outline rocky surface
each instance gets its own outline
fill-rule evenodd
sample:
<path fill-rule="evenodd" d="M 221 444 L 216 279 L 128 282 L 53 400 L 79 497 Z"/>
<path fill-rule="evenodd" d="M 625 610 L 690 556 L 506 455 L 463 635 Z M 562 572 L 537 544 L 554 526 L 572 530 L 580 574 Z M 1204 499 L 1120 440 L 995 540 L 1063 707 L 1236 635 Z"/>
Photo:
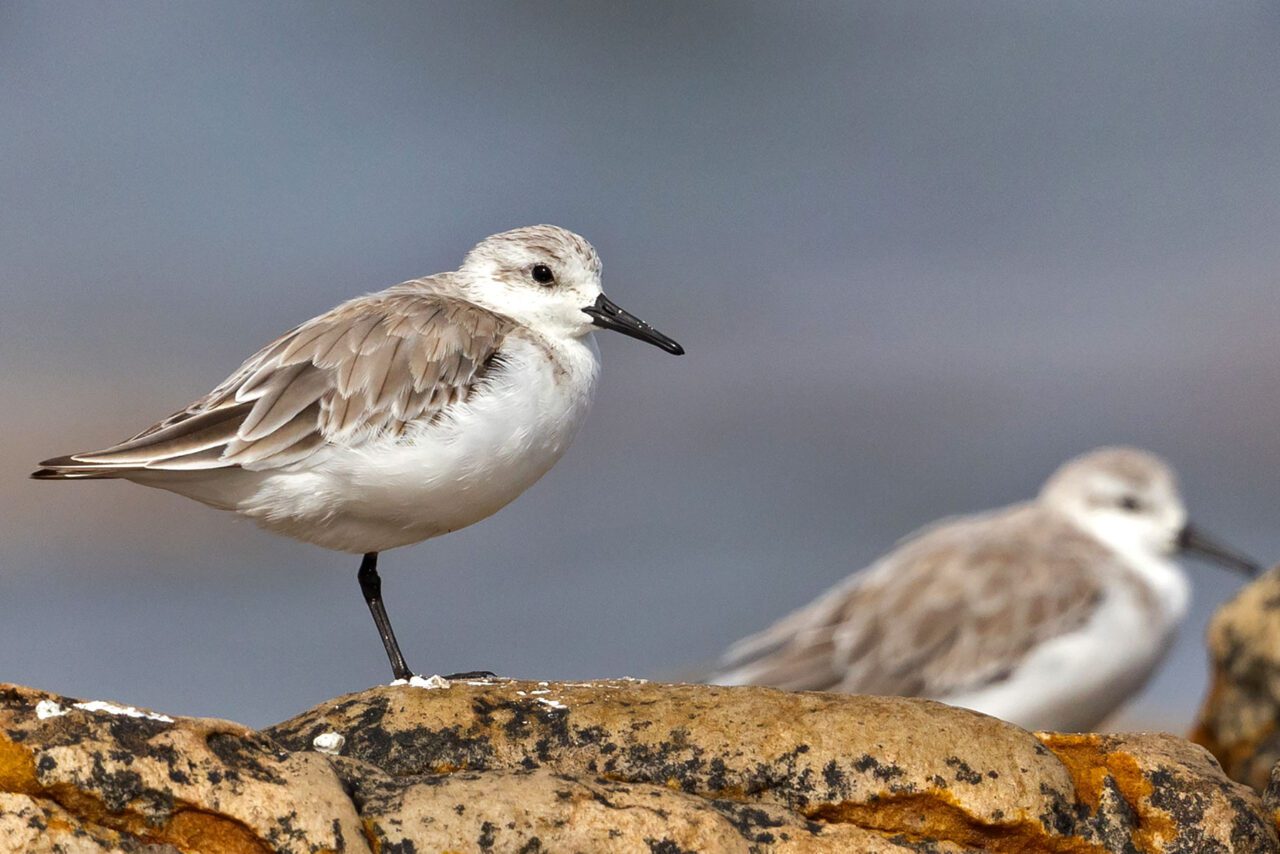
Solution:
<path fill-rule="evenodd" d="M 1191 738 L 1209 749 L 1217 758 L 1228 775 L 1261 791 L 1267 787 L 1273 766 L 1280 760 L 1280 566 L 1251 583 L 1216 613 L 1207 632 L 1212 671 L 1211 686 Z"/>
<path fill-rule="evenodd" d="M 987 717 L 925 701 L 622 681 L 584 683 L 478 682 L 390 686 L 341 697 L 261 733 L 219 720 L 176 719 L 109 704 L 85 703 L 13 686 L 0 687 L 0 852 L 373 852 L 399 854 L 433 851 L 858 852 L 1187 852 L 1278 852 L 1274 821 L 1254 791 L 1228 780 L 1205 750 L 1171 736 L 1035 735 Z"/>

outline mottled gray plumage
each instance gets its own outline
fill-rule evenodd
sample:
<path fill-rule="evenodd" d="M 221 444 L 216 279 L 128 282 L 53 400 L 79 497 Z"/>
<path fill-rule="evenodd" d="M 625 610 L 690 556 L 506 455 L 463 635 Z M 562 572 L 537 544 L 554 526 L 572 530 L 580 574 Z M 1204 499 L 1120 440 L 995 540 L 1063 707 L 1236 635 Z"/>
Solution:
<path fill-rule="evenodd" d="M 922 532 L 870 567 L 762 632 L 735 643 L 719 666 L 721 672 L 738 671 L 746 681 L 794 690 L 821 690 L 890 695 L 944 696 L 1002 678 L 1038 643 L 1082 626 L 1098 602 L 1103 586 L 1102 573 L 1114 568 L 1117 558 L 1093 538 L 1035 505 L 1024 505 L 982 516 L 947 522 Z"/>
<path fill-rule="evenodd" d="M 403 283 L 373 295 L 357 298 L 292 329 L 251 357 L 223 383 L 182 410 L 116 446 L 45 461 L 49 477 L 109 476 L 131 470 L 190 471 L 235 466 L 255 471 L 300 463 L 328 441 L 349 442 L 402 431 L 408 423 L 439 416 L 452 404 L 465 399 L 485 375 L 514 324 L 507 318 L 441 291 L 452 272 Z"/>

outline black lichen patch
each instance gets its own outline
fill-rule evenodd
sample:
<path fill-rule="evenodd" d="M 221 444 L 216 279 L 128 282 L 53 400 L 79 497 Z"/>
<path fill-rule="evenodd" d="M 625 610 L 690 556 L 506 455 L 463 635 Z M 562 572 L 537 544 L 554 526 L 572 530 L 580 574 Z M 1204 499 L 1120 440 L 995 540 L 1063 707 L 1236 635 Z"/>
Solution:
<path fill-rule="evenodd" d="M 99 715 L 94 717 L 94 723 L 103 722 L 108 733 L 103 739 L 113 743 L 120 750 L 129 754 L 150 757 L 155 749 L 151 741 L 157 736 L 168 732 L 174 727 L 173 723 L 156 720 L 151 718 L 112 714 L 104 716 Z"/>
<path fill-rule="evenodd" d="M 1087 809 L 1082 805 L 1066 801 L 1046 783 L 1041 783 L 1039 789 L 1041 795 L 1049 798 L 1049 808 L 1037 818 L 1045 830 L 1053 834 L 1067 836 L 1075 833 L 1082 818 L 1087 818 Z"/>
<path fill-rule="evenodd" d="M 348 751 L 351 756 L 374 764 L 393 776 L 401 776 L 459 770 L 487 770 L 493 763 L 495 750 L 488 737 L 467 735 L 458 725 L 438 729 L 418 727 L 391 732 L 380 727 L 353 731 L 348 742 Z"/>
<path fill-rule="evenodd" d="M 133 801 L 141 796 L 144 790 L 141 775 L 131 770 L 108 771 L 105 765 L 101 754 L 94 752 L 89 782 L 92 788 L 96 790 L 106 809 L 112 812 L 122 812 Z"/>
<path fill-rule="evenodd" d="M 704 789 L 706 782 L 702 772 L 707 763 L 700 748 L 688 746 L 677 736 L 654 744 L 635 743 L 622 748 L 620 756 L 611 759 L 605 763 L 605 770 L 612 773 L 620 766 L 625 766 L 628 777 L 636 777 L 647 782 L 666 784 L 673 781 L 683 791 L 691 793 Z"/>
<path fill-rule="evenodd" d="M 1158 768 L 1146 775 L 1153 788 L 1148 800 L 1151 805 L 1167 813 L 1180 829 L 1177 838 L 1165 847 L 1166 854 L 1226 854 L 1230 851 L 1269 851 L 1274 844 L 1271 832 L 1262 816 L 1226 782 L 1216 783 L 1202 782 L 1192 785 L 1168 768 Z M 1231 847 L 1205 833 L 1204 819 L 1219 798 L 1226 800 L 1234 814 L 1231 830 Z"/>
<path fill-rule="evenodd" d="M 535 698 L 496 699 L 477 696 L 471 704 L 478 723 L 486 727 L 500 727 L 508 739 L 514 742 L 533 742 L 533 756 L 543 763 L 551 761 L 559 750 L 571 746 L 598 742 L 601 736 L 599 727 L 586 728 L 574 734 L 569 725 L 569 713 L 567 709 L 554 707 Z"/>
<path fill-rule="evenodd" d="M 342 729 L 347 740 L 344 753 L 349 757 L 373 764 L 392 776 L 400 777 L 460 770 L 486 770 L 492 767 L 496 751 L 487 733 L 466 731 L 458 725 L 435 729 L 423 726 L 396 729 L 388 727 L 389 698 L 385 696 L 352 699 L 335 708 L 333 712 L 346 714 L 351 723 Z M 266 731 L 279 743 L 292 750 L 309 750 L 315 737 L 332 727 L 322 720 L 304 725 L 283 725 Z"/>
<path fill-rule="evenodd" d="M 491 851 L 495 843 L 495 825 L 488 821 L 484 821 L 481 825 L 481 832 L 476 841 L 481 851 Z"/>
<path fill-rule="evenodd" d="M 298 817 L 296 811 L 292 810 L 287 813 L 276 817 L 273 826 L 267 834 L 267 841 L 271 843 L 275 849 L 281 848 L 285 842 L 300 843 L 305 843 L 307 839 L 306 833 L 299 828 L 296 823 Z"/>
<path fill-rule="evenodd" d="M 943 850 L 936 841 L 918 839 L 899 834 L 888 837 L 888 841 L 903 849 L 921 854 L 942 854 Z"/>
<path fill-rule="evenodd" d="M 818 788 L 813 779 L 813 769 L 809 767 L 799 770 L 800 757 L 809 752 L 811 748 L 806 744 L 799 744 L 793 749 L 782 754 L 773 762 L 757 763 L 750 771 L 744 772 L 745 780 L 744 788 L 748 793 L 773 792 L 780 794 L 789 807 L 806 807 L 818 792 Z"/>
<path fill-rule="evenodd" d="M 883 782 L 888 782 L 906 775 L 906 771 L 899 766 L 889 763 L 883 763 L 868 754 L 864 754 L 853 764 L 853 768 L 857 771 L 864 774 L 870 771 L 874 778 Z M 826 769 L 824 769 L 824 777 L 826 777 Z"/>
<path fill-rule="evenodd" d="M 774 829 L 782 826 L 787 823 L 760 807 L 727 800 L 712 800 L 709 804 L 726 817 L 745 840 L 761 844 L 772 844 L 777 841 Z"/>
<path fill-rule="evenodd" d="M 14 686 L 0 688 L 0 710 L 34 714 L 36 704 L 28 690 Z M 77 701 L 61 696 L 54 696 L 49 699 L 63 706 L 69 705 Z"/>
<path fill-rule="evenodd" d="M 955 771 L 955 780 L 975 785 L 983 783 L 983 775 L 975 771 L 965 762 L 957 757 L 951 756 L 944 759 L 945 764 L 950 767 Z"/>
<path fill-rule="evenodd" d="M 232 732 L 215 732 L 208 735 L 205 740 L 210 750 L 228 769 L 223 775 L 230 779 L 233 771 L 259 781 L 280 785 L 286 782 L 280 775 L 263 763 L 265 759 L 279 760 L 285 758 L 285 754 L 278 752 L 278 748 L 266 738 L 258 735 L 244 735 Z"/>
<path fill-rule="evenodd" d="M 716 757 L 709 761 L 706 782 L 709 792 L 713 793 L 725 790 L 729 786 L 730 774 L 729 768 L 722 758 Z"/>
<path fill-rule="evenodd" d="M 836 760 L 832 759 L 823 767 L 823 779 L 830 790 L 848 791 L 848 782 L 846 774 L 841 770 Z"/>
<path fill-rule="evenodd" d="M 662 839 L 646 838 L 645 842 L 649 848 L 651 854 L 698 854 L 698 852 L 684 848 L 674 841 L 666 838 Z"/>
<path fill-rule="evenodd" d="M 1104 846 L 1105 850 L 1125 854 L 1141 854 L 1133 841 L 1133 832 L 1139 822 L 1139 817 L 1120 789 L 1114 777 L 1107 775 L 1102 782 L 1096 811 L 1091 813 L 1086 804 L 1079 804 L 1075 811 L 1076 815 L 1075 832 L 1079 835 Z"/>

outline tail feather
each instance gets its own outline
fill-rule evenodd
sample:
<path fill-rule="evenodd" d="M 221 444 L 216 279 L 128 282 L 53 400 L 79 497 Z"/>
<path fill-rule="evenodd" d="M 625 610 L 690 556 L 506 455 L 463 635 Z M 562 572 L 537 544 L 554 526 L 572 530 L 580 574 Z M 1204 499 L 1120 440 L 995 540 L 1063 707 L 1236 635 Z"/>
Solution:
<path fill-rule="evenodd" d="M 53 469 L 69 467 L 75 467 L 81 465 L 73 455 L 66 455 L 52 458 L 41 461 L 38 465 L 44 468 Z"/>
<path fill-rule="evenodd" d="M 103 479 L 120 477 L 130 472 L 138 470 L 139 466 L 88 462 L 78 459 L 78 455 L 67 455 L 44 460 L 39 463 L 40 469 L 31 473 L 30 478 L 40 480 Z"/>
<path fill-rule="evenodd" d="M 187 455 L 180 455 L 159 461 L 161 465 L 117 462 L 91 462 L 84 459 L 91 454 L 76 454 L 49 459 L 41 463 L 42 467 L 30 474 L 31 479 L 46 481 L 62 481 L 122 479 L 147 486 L 169 490 L 217 508 L 227 510 L 237 509 L 257 488 L 258 475 L 235 464 L 184 468 L 182 462 L 208 453 L 202 451 Z"/>
<path fill-rule="evenodd" d="M 30 479 L 43 480 L 101 479 L 118 478 L 124 476 L 137 468 L 100 467 L 90 468 L 68 468 L 42 468 L 30 474 Z"/>

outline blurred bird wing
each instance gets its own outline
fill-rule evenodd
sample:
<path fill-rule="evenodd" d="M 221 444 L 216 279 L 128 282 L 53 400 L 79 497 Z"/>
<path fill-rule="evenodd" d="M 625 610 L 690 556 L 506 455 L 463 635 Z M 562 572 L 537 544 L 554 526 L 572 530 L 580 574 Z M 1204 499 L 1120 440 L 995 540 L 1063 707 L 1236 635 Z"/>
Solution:
<path fill-rule="evenodd" d="M 130 439 L 112 447 L 46 461 L 43 465 L 72 475 L 121 470 L 195 471 L 238 466 L 253 470 L 278 468 L 307 458 L 326 443 L 358 444 L 374 437 L 400 433 L 408 423 L 437 418 L 468 397 L 489 370 L 514 322 L 462 299 L 432 292 L 429 279 L 414 281 L 346 303 L 290 331 L 258 352 L 209 394 Z"/>
<path fill-rule="evenodd" d="M 1116 560 L 1107 549 L 1074 527 L 1029 504 L 926 529 L 862 573 L 856 574 L 760 633 L 736 643 L 727 653 L 715 681 L 772 685 L 791 690 L 833 690 L 857 693 L 941 697 L 1003 679 L 1039 643 L 1082 627 L 1100 603 L 1104 580 L 1098 563 Z"/>

